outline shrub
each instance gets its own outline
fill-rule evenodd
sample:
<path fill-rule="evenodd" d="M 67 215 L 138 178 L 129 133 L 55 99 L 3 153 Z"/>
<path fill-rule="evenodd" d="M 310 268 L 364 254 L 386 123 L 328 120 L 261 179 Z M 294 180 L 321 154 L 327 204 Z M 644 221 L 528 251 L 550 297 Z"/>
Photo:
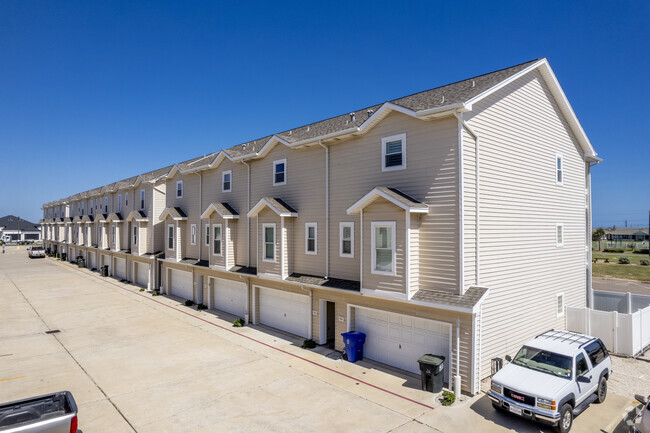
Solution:
<path fill-rule="evenodd" d="M 146 290 L 144 288 L 140 288 L 139 291 L 142 292 Z"/>
<path fill-rule="evenodd" d="M 607 248 L 603 249 L 603 252 L 612 253 L 624 253 L 625 250 L 624 249 L 610 248 Z"/>
<path fill-rule="evenodd" d="M 157 291 L 153 291 L 152 294 L 152 296 L 158 296 L 161 294 Z"/>
<path fill-rule="evenodd" d="M 312 349 L 316 347 L 316 342 L 312 339 L 305 339 L 302 345 L 303 350 L 304 349 Z"/>
<path fill-rule="evenodd" d="M 447 391 L 443 391 L 443 400 L 442 402 L 443 406 L 448 406 L 452 405 L 455 401 L 456 397 L 452 392 Z"/>
<path fill-rule="evenodd" d="M 201 303 L 202 304 L 198 304 L 197 307 L 198 310 L 203 310 L 208 308 L 207 306 Z"/>
<path fill-rule="evenodd" d="M 233 323 L 233 327 L 242 327 L 246 324 L 245 323 L 244 319 L 240 318 L 238 319 L 236 319 Z"/>
<path fill-rule="evenodd" d="M 650 254 L 650 249 L 648 248 L 643 248 L 641 249 L 637 249 L 632 252 L 635 254 Z"/>
<path fill-rule="evenodd" d="M 184 303 L 185 306 L 190 306 L 194 305 L 194 302 L 191 300 L 186 300 Z"/>
<path fill-rule="evenodd" d="M 625 257 L 621 257 L 618 259 L 618 263 L 621 264 L 630 264 L 630 262 L 629 258 Z"/>
<path fill-rule="evenodd" d="M 650 260 L 646 259 L 642 259 L 641 261 L 640 259 L 640 265 L 645 266 L 650 266 Z"/>

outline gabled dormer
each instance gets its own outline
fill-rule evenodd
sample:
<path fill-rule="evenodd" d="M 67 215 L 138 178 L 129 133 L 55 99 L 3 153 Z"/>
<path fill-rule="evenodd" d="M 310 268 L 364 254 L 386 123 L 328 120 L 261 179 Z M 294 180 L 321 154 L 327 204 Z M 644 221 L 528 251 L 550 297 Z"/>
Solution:
<path fill-rule="evenodd" d="M 231 268 L 235 265 L 236 242 L 239 226 L 239 214 L 233 207 L 226 203 L 215 202 L 210 204 L 201 216 L 202 220 L 207 221 L 206 240 L 209 244 L 209 261 L 210 267 L 227 270 Z"/>

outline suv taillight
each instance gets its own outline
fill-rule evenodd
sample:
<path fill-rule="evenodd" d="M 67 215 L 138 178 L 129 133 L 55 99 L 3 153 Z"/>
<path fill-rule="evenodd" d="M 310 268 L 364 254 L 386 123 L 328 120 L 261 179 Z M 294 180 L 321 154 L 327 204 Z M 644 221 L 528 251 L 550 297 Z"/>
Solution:
<path fill-rule="evenodd" d="M 78 419 L 76 415 L 71 419 L 70 429 L 69 433 L 77 433 L 78 421 Z"/>

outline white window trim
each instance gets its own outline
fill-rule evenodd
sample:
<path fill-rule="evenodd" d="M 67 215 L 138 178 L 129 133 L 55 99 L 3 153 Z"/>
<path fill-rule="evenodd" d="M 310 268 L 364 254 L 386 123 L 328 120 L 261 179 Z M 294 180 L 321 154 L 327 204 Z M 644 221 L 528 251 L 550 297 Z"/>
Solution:
<path fill-rule="evenodd" d="M 406 133 L 399 134 L 382 138 L 382 147 L 381 162 L 382 172 L 400 170 L 406 169 Z M 395 141 L 400 139 L 402 142 L 402 164 L 399 166 L 385 167 L 386 146 L 386 142 Z"/>
<path fill-rule="evenodd" d="M 166 242 L 166 249 L 172 251 L 174 250 L 176 240 L 175 239 L 175 225 L 173 224 L 168 224 L 167 227 L 167 231 L 165 240 Z M 172 228 L 172 238 L 171 236 L 172 242 L 172 246 L 170 249 L 169 244 L 169 238 L 170 240 L 169 233 L 169 229 Z"/>
<path fill-rule="evenodd" d="M 205 227 L 204 233 L 205 237 L 205 246 L 210 246 L 210 224 L 206 222 Z"/>
<path fill-rule="evenodd" d="M 287 167 L 286 158 L 284 158 L 284 159 L 273 161 L 273 169 L 272 173 L 273 177 L 273 186 L 277 186 L 286 185 L 287 183 Z M 284 181 L 282 182 L 276 182 L 276 165 L 278 165 L 279 164 L 284 164 Z"/>
<path fill-rule="evenodd" d="M 564 316 L 565 306 L 565 301 L 564 292 L 556 294 L 555 301 L 555 305 L 556 317 L 559 318 Z M 562 300 L 562 311 L 558 313 L 558 299 L 561 298 Z"/>
<path fill-rule="evenodd" d="M 264 223 L 262 233 L 262 242 L 263 246 L 262 251 L 263 254 L 261 259 L 265 262 L 276 263 L 277 261 L 277 238 L 276 223 Z M 266 258 L 266 238 L 265 234 L 266 232 L 266 228 L 273 228 L 273 244 L 274 248 L 273 249 L 274 255 L 273 259 Z"/>
<path fill-rule="evenodd" d="M 144 210 L 145 208 L 145 197 L 146 197 L 144 188 L 143 190 L 142 188 L 140 191 L 140 210 Z"/>
<path fill-rule="evenodd" d="M 563 155 L 559 153 L 556 153 L 555 164 L 555 175 L 556 185 L 560 185 L 561 186 L 563 185 L 564 177 L 564 164 Z M 561 174 L 561 179 L 563 180 L 558 181 L 558 172 L 562 173 Z M 557 167 L 557 163 L 559 159 L 561 168 L 559 170 Z"/>
<path fill-rule="evenodd" d="M 396 275 L 396 221 L 378 221 L 376 222 L 371 222 L 371 270 L 371 274 L 394 276 Z M 380 271 L 376 270 L 376 242 L 375 235 L 377 227 L 391 227 L 392 261 L 392 271 L 390 272 Z"/>
<path fill-rule="evenodd" d="M 232 179 L 233 181 L 232 174 L 232 170 L 222 171 L 222 192 L 231 192 L 232 190 Z M 225 176 L 228 175 L 230 176 L 230 185 L 229 189 L 225 189 L 225 185 L 224 187 L 225 181 Z"/>
<path fill-rule="evenodd" d="M 557 223 L 555 229 L 556 247 L 560 248 L 564 246 L 565 232 L 563 223 Z M 561 228 L 562 238 L 563 239 L 558 239 L 558 228 Z"/>
<path fill-rule="evenodd" d="M 317 245 L 318 234 L 317 223 L 305 223 L 305 254 L 312 255 L 317 255 L 318 248 Z M 308 243 L 309 237 L 308 239 L 309 230 L 310 226 L 314 228 L 314 251 L 309 251 L 308 248 Z"/>
<path fill-rule="evenodd" d="M 212 226 L 212 230 L 213 242 L 215 241 L 214 237 L 216 232 L 215 228 L 217 227 L 220 229 L 219 232 L 220 249 L 219 253 L 215 253 L 214 250 L 214 244 L 212 247 L 211 252 L 213 256 L 223 256 L 223 229 L 222 224 L 213 224 Z"/>
<path fill-rule="evenodd" d="M 192 245 L 196 245 L 196 228 L 197 228 L 196 224 L 191 224 L 190 229 L 190 244 Z"/>
<path fill-rule="evenodd" d="M 350 258 L 354 258 L 354 222 L 340 222 L 339 250 L 340 257 Z M 344 241 L 343 234 L 345 227 L 350 227 L 351 245 L 351 253 L 349 254 L 343 252 L 343 239 Z"/>
<path fill-rule="evenodd" d="M 183 198 L 183 182 L 184 181 L 180 180 L 176 182 L 176 188 L 175 197 L 178 198 Z M 180 195 L 178 195 L 179 191 L 179 184 L 180 186 Z"/>

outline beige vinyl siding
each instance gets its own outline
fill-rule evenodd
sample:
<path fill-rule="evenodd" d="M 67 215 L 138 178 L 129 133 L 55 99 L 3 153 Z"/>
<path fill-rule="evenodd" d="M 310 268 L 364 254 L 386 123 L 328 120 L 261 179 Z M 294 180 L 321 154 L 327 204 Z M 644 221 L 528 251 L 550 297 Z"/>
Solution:
<path fill-rule="evenodd" d="M 489 360 L 497 356 L 512 355 L 524 341 L 550 328 L 565 328 L 564 318 L 556 318 L 555 307 L 556 293 L 565 293 L 565 305 L 578 307 L 585 306 L 586 282 L 585 217 L 585 168 L 582 152 L 547 88 L 536 73 L 532 73 L 503 88 L 474 106 L 475 111 L 467 120 L 480 136 L 480 284 L 491 288 L 483 306 L 482 329 L 482 376 L 489 374 Z M 562 152 L 564 159 L 564 186 L 556 186 L 555 155 Z M 564 224 L 565 246 L 557 249 L 555 241 L 556 222 Z"/>
<path fill-rule="evenodd" d="M 281 144 L 277 144 L 263 159 L 251 161 L 251 206 L 255 205 L 264 196 L 280 198 L 298 211 L 298 218 L 290 218 L 293 232 L 288 233 L 290 245 L 288 245 L 290 261 L 287 265 L 292 272 L 321 276 L 325 275 L 325 150 L 321 147 L 316 146 L 303 149 L 290 149 Z M 318 255 L 305 255 L 305 225 L 308 221 L 318 223 Z M 273 161 L 286 159 L 286 175 L 287 184 L 282 186 L 273 186 Z M 338 239 L 338 224 L 335 229 L 330 230 L 331 239 Z M 255 245 L 256 239 L 251 239 L 251 244 Z M 330 248 L 332 255 L 335 248 Z M 278 217 L 278 234 L 280 229 Z M 256 255 L 252 253 L 251 259 Z"/>
<path fill-rule="evenodd" d="M 458 135 L 456 119 L 451 117 L 430 121 L 417 120 L 400 113 L 391 113 L 374 128 L 362 136 L 330 146 L 330 237 L 338 240 L 339 223 L 349 221 L 355 222 L 355 254 L 353 259 L 339 256 L 338 244 L 331 248 L 330 265 L 330 276 L 359 281 L 360 231 L 358 215 L 347 215 L 346 209 L 352 205 L 376 186 L 394 187 L 429 205 L 429 213 L 420 218 L 420 265 L 419 282 L 421 288 L 458 292 L 459 275 L 458 264 Z M 406 132 L 406 169 L 386 172 L 381 171 L 382 162 L 381 143 L 382 138 Z M 364 249 L 364 262 L 369 259 L 368 251 Z M 399 218 L 404 221 L 403 215 Z"/>
<path fill-rule="evenodd" d="M 259 260 L 257 269 L 259 273 L 281 276 L 281 223 L 280 218 L 276 213 L 266 207 L 257 216 L 258 221 L 256 226 L 257 228 L 257 234 L 256 238 L 259 239 L 258 249 L 256 249 L 259 253 Z M 275 224 L 275 261 L 273 262 L 263 260 L 265 248 L 264 241 L 264 224 Z"/>
<path fill-rule="evenodd" d="M 193 173 L 185 175 L 177 174 L 171 179 L 166 181 L 167 191 L 171 191 L 171 194 L 166 194 L 167 207 L 180 207 L 185 213 L 188 219 L 180 224 L 183 231 L 183 246 L 182 244 L 183 257 L 199 259 L 199 250 L 198 233 L 197 234 L 197 244 L 191 245 L 191 225 L 196 223 L 198 232 L 198 227 L 201 223 L 200 215 L 202 214 L 200 199 L 200 180 L 199 175 Z M 183 181 L 183 189 L 182 198 L 176 198 L 176 183 L 181 180 Z"/>
<path fill-rule="evenodd" d="M 227 235 L 225 247 L 227 251 L 227 256 L 226 269 L 230 269 L 236 264 L 235 259 L 236 258 L 235 253 L 237 242 L 239 226 L 238 220 L 232 219 L 227 221 L 227 229 L 226 233 Z"/>
<path fill-rule="evenodd" d="M 363 210 L 363 246 L 364 254 L 362 284 L 362 288 L 369 289 L 383 290 L 402 293 L 406 293 L 405 264 L 406 233 L 405 228 L 405 211 L 382 198 L 379 198 Z M 395 272 L 395 276 L 373 273 L 372 254 L 372 222 L 395 222 L 395 232 L 394 236 L 395 242 L 395 261 L 394 266 Z"/>
<path fill-rule="evenodd" d="M 462 135 L 463 157 L 463 227 L 464 231 L 463 236 L 463 265 L 464 289 L 476 284 L 476 194 L 477 190 L 476 185 L 476 144 L 474 138 L 463 129 L 461 133 Z"/>
<path fill-rule="evenodd" d="M 159 251 L 164 251 L 165 241 L 165 222 L 158 220 L 166 206 L 166 183 L 162 181 L 153 185 L 149 184 L 145 189 L 145 213 L 149 219 L 149 223 L 152 230 L 148 230 L 148 234 L 147 245 L 152 245 L 152 253 Z"/>
<path fill-rule="evenodd" d="M 420 258 L 420 221 L 421 217 L 420 214 L 406 214 L 406 218 L 410 218 L 409 241 L 409 256 L 408 260 L 410 264 L 409 275 L 409 282 L 407 290 L 407 293 L 411 296 L 416 293 L 419 288 Z"/>

